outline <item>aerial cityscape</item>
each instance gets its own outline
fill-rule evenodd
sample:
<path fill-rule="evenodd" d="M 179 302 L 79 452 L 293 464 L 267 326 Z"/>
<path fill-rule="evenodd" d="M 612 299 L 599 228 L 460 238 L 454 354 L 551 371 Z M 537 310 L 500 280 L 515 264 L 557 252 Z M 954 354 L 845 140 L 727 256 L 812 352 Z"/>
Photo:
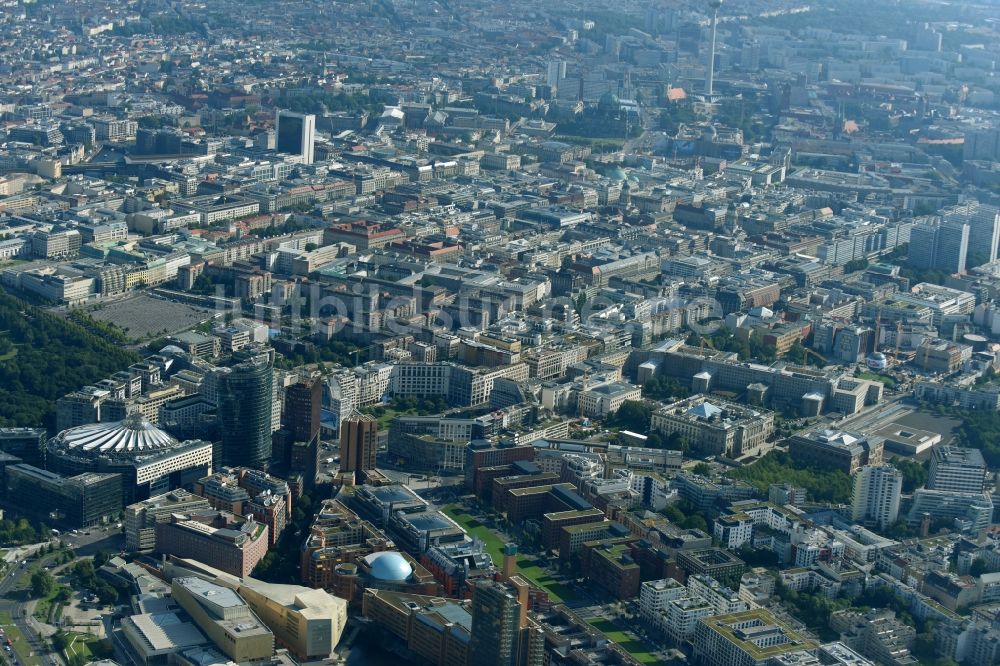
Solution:
<path fill-rule="evenodd" d="M 0 666 L 398 666 L 1000 666 L 1000 2 L 996 0 L 507 0 L 0 0 Z"/>

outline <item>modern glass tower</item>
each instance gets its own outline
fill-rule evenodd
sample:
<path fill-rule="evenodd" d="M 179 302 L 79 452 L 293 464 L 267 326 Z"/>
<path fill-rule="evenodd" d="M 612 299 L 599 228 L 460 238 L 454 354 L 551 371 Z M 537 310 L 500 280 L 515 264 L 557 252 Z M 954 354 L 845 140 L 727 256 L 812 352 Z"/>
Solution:
<path fill-rule="evenodd" d="M 235 363 L 219 379 L 219 393 L 218 404 L 222 430 L 221 447 L 215 463 L 228 466 L 246 466 L 264 469 L 269 465 L 271 457 L 273 365 L 272 357 L 265 352 L 250 350 L 241 350 L 233 355 Z"/>
<path fill-rule="evenodd" d="M 276 119 L 276 147 L 279 152 L 301 155 L 305 164 L 312 164 L 314 160 L 315 122 L 315 115 L 309 114 L 302 114 L 283 110 L 278 112 Z"/>

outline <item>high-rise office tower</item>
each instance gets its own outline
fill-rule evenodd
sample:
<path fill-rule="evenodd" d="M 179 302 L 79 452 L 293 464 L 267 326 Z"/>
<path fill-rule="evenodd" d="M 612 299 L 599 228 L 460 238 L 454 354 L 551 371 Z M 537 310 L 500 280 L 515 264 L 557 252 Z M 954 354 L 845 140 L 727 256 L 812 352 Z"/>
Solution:
<path fill-rule="evenodd" d="M 968 224 L 957 222 L 945 222 L 939 225 L 929 224 L 914 225 L 911 230 L 908 263 L 915 268 L 939 270 L 949 273 L 965 272 L 970 230 Z"/>
<path fill-rule="evenodd" d="M 706 86 L 706 96 L 711 97 L 714 93 L 714 75 L 716 44 L 718 17 L 718 11 L 722 4 L 722 0 L 708 0 L 708 6 L 712 13 L 710 29 L 710 45 L 709 56 L 707 65 Z"/>
<path fill-rule="evenodd" d="M 854 487 L 852 503 L 852 519 L 883 529 L 896 521 L 898 517 L 903 478 L 901 472 L 891 465 L 863 466 L 854 477 Z"/>
<path fill-rule="evenodd" d="M 554 89 L 559 87 L 560 83 L 566 76 L 566 61 L 551 61 L 547 63 L 546 78 L 546 84 Z"/>
<path fill-rule="evenodd" d="M 357 414 L 342 422 L 340 430 L 341 438 L 340 450 L 341 460 L 341 472 L 354 472 L 356 479 L 360 477 L 362 472 L 375 469 L 377 464 L 378 434 L 378 422 L 373 418 L 364 414 Z"/>
<path fill-rule="evenodd" d="M 477 665 L 488 666 L 540 666 L 544 655 L 544 635 L 535 623 L 527 617 L 528 597 L 528 583 L 518 575 L 505 582 L 481 580 L 476 583 L 472 601 L 472 619 L 469 651 Z"/>
<path fill-rule="evenodd" d="M 269 465 L 271 456 L 271 432 L 273 392 L 273 357 L 268 352 L 253 348 L 245 348 L 233 354 L 234 365 L 219 370 L 218 387 L 218 407 L 222 428 L 221 449 L 216 457 L 215 464 L 264 468 Z"/>
<path fill-rule="evenodd" d="M 285 389 L 285 398 L 283 418 L 283 427 L 290 432 L 293 440 L 299 442 L 310 442 L 319 435 L 320 425 L 323 383 L 317 379 L 309 379 L 293 384 Z"/>
<path fill-rule="evenodd" d="M 297 113 L 281 109 L 276 116 L 276 147 L 279 152 L 301 155 L 305 164 L 312 164 L 314 160 L 315 122 L 315 115 Z"/>
<path fill-rule="evenodd" d="M 998 257 L 998 248 L 1000 248 L 1000 210 L 996 207 L 972 202 L 967 204 L 956 206 L 942 211 L 943 222 L 949 224 L 967 224 L 969 228 L 969 234 L 967 258 L 967 269 L 995 261 Z"/>
<path fill-rule="evenodd" d="M 947 446 L 934 448 L 931 459 L 927 488 L 934 490 L 969 493 L 982 493 L 983 491 L 987 468 L 983 455 L 978 449 Z"/>
<path fill-rule="evenodd" d="M 319 467 L 320 443 L 319 438 L 323 383 L 318 379 L 308 379 L 292 385 L 285 389 L 284 410 L 282 418 L 284 430 L 288 432 L 284 450 L 286 461 L 291 472 L 302 472 L 306 487 L 314 486 Z"/>

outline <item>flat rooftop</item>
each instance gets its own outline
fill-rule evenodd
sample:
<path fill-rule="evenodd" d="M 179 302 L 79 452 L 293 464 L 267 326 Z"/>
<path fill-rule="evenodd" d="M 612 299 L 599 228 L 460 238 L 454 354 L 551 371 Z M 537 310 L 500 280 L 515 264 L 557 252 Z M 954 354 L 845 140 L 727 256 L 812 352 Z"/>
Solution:
<path fill-rule="evenodd" d="M 186 577 L 177 579 L 176 583 L 184 588 L 194 596 L 221 608 L 229 608 L 245 606 L 245 602 L 236 592 L 229 588 L 214 584 L 197 577 Z"/>

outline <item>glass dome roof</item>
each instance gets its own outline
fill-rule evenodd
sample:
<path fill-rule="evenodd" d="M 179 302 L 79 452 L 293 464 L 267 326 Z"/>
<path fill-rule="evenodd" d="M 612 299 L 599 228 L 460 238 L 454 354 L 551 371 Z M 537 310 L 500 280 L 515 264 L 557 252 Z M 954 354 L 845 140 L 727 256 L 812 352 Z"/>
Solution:
<path fill-rule="evenodd" d="M 372 554 L 365 558 L 371 570 L 371 575 L 377 579 L 387 581 L 405 581 L 412 573 L 412 565 L 400 554 L 391 550 Z"/>

